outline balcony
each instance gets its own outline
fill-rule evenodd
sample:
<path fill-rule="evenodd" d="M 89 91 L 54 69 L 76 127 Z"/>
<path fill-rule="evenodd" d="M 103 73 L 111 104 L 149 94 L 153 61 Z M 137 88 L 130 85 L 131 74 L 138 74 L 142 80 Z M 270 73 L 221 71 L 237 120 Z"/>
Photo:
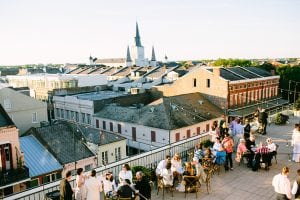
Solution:
<path fill-rule="evenodd" d="M 0 171 L 0 187 L 11 184 L 15 182 L 18 182 L 29 178 L 29 169 L 25 166 L 24 166 L 20 168 L 3 171 Z"/>

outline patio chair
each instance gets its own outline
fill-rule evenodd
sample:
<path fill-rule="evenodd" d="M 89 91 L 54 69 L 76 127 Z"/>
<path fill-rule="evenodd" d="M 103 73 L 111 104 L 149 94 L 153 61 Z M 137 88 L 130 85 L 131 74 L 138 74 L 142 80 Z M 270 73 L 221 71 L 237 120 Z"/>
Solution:
<path fill-rule="evenodd" d="M 158 195 L 160 190 L 162 190 L 163 195 L 163 199 L 164 199 L 164 195 L 165 189 L 167 192 L 170 191 L 172 198 L 173 196 L 173 189 L 174 191 L 173 185 L 168 185 L 164 184 L 163 179 L 162 177 L 161 177 L 157 179 L 157 195 Z"/>
<path fill-rule="evenodd" d="M 185 187 L 185 196 L 186 198 L 186 194 L 191 192 L 195 192 L 196 196 L 197 199 L 197 192 L 198 192 L 200 187 L 199 176 L 183 176 L 183 179 Z"/>

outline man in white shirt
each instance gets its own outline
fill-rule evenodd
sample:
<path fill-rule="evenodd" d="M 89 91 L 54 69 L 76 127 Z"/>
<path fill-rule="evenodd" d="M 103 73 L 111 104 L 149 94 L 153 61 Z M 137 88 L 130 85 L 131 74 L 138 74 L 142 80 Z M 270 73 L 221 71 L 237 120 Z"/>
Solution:
<path fill-rule="evenodd" d="M 300 169 L 298 169 L 297 172 L 298 176 L 297 181 L 296 179 L 293 185 L 292 192 L 293 195 L 295 195 L 295 200 L 300 200 Z"/>
<path fill-rule="evenodd" d="M 291 199 L 291 191 L 290 182 L 288 178 L 287 177 L 289 173 L 289 168 L 287 167 L 283 167 L 282 172 L 279 174 L 275 175 L 272 182 L 272 186 L 273 186 L 276 193 L 277 193 L 276 200 L 286 200 Z"/>
<path fill-rule="evenodd" d="M 86 194 L 87 195 L 86 200 L 89 200 L 100 199 L 100 192 L 102 192 L 102 185 L 100 181 L 96 178 L 96 171 L 92 169 L 90 178 L 85 182 Z"/>
<path fill-rule="evenodd" d="M 158 165 L 157 166 L 156 171 L 156 175 L 160 175 L 161 174 L 163 169 L 166 168 L 167 162 L 170 161 L 171 161 L 171 159 L 170 155 L 166 155 L 165 159 L 160 161 Z"/>

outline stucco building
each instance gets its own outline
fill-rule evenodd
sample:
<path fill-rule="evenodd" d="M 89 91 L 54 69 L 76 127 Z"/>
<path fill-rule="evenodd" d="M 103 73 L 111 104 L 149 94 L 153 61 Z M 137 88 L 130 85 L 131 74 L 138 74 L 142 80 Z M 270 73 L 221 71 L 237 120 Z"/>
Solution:
<path fill-rule="evenodd" d="M 21 93 L 11 88 L 7 87 L 3 87 L 2 88 L 0 84 L 0 102 L 12 120 L 19 130 L 20 134 L 22 134 L 30 128 L 33 127 L 39 127 L 41 122 L 48 121 L 47 110 L 47 103 L 37 100 Z"/>

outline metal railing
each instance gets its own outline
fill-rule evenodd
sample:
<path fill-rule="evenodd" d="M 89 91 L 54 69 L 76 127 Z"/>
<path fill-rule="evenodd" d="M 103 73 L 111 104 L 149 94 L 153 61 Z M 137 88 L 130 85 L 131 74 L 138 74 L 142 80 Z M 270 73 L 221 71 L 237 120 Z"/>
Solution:
<path fill-rule="evenodd" d="M 210 139 L 209 133 L 205 133 L 168 145 L 164 147 L 159 148 L 131 157 L 103 166 L 96 168 L 97 175 L 103 174 L 104 172 L 108 170 L 113 172 L 113 174 L 117 175 L 121 169 L 123 164 L 127 163 L 131 166 L 143 166 L 148 168 L 155 169 L 158 162 L 164 159 L 166 155 L 173 155 L 178 152 L 183 158 L 188 158 L 188 153 L 194 150 L 196 144 L 206 139 Z M 51 192 L 55 190 L 59 190 L 60 181 L 56 181 L 50 183 L 15 194 L 10 196 L 6 196 L 5 199 L 10 200 L 20 199 L 25 200 L 44 200 L 45 194 Z M 72 180 L 72 185 L 74 186 L 74 182 L 75 176 Z"/>

